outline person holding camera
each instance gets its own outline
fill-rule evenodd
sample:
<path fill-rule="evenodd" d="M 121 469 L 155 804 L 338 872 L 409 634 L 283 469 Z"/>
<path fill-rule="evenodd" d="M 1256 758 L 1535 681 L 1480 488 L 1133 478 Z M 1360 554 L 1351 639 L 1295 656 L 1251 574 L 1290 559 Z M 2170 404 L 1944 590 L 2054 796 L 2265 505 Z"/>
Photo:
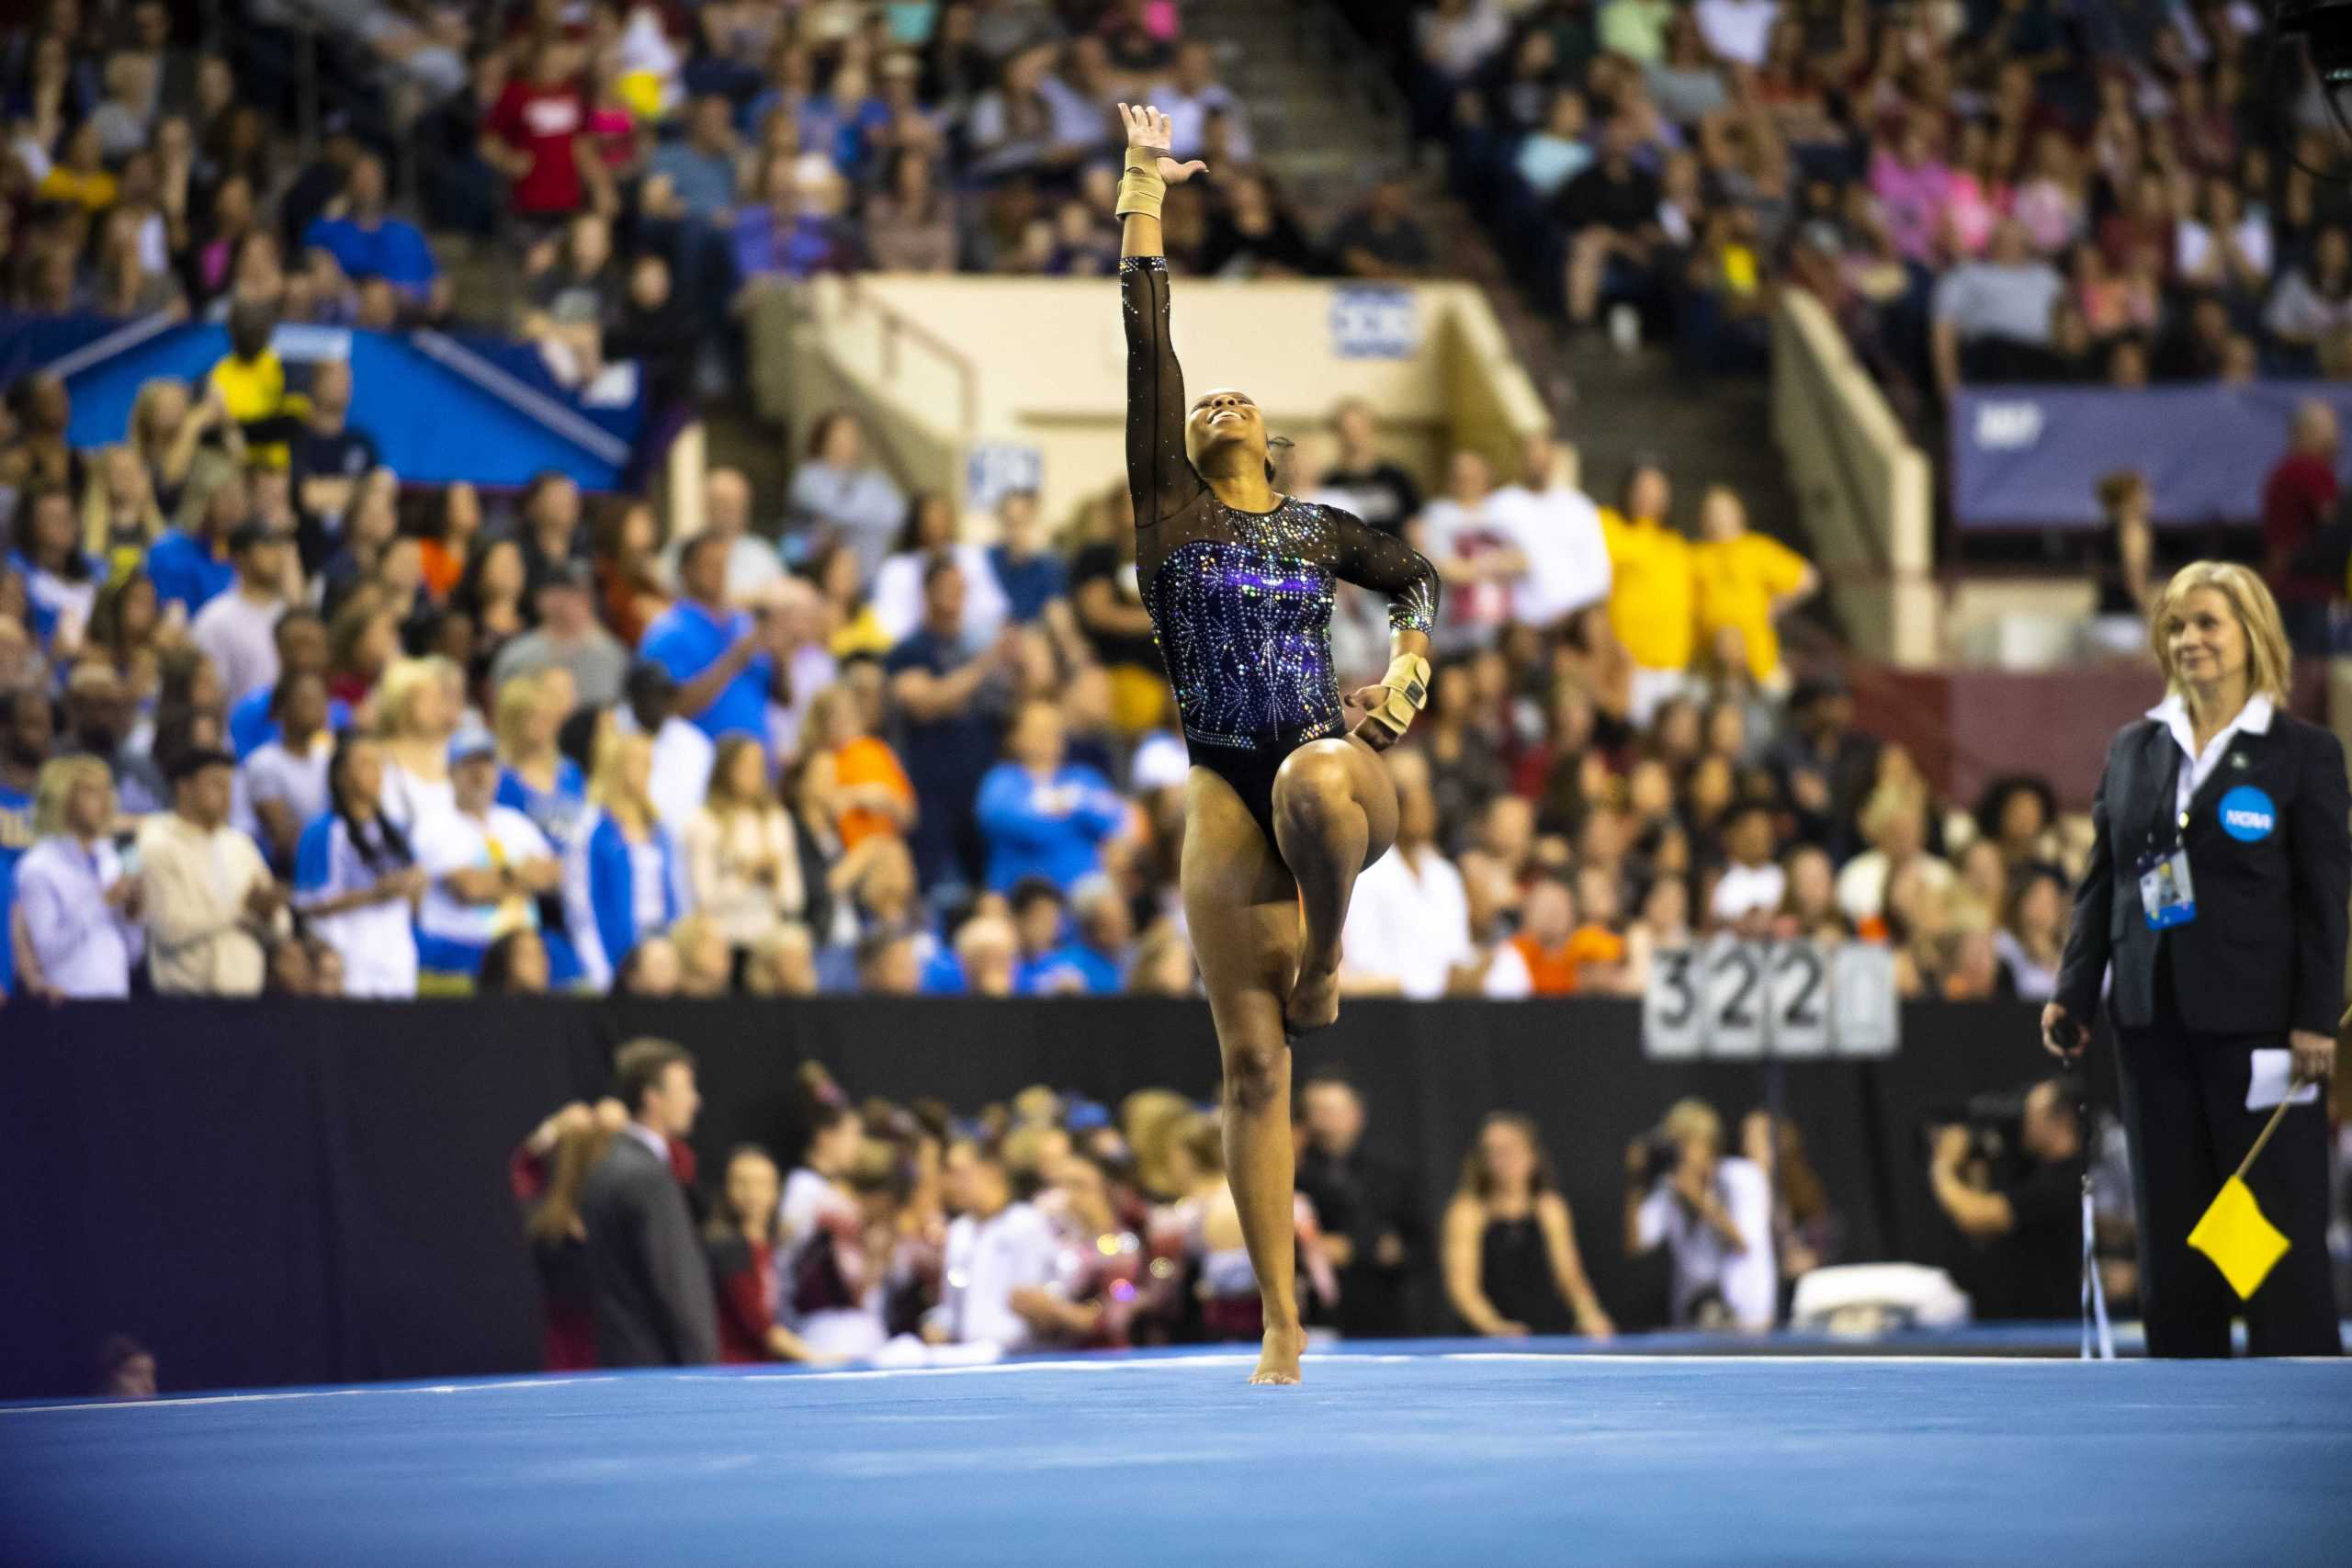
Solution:
<path fill-rule="evenodd" d="M 2256 576 L 2234 563 L 2195 562 L 2173 576 L 2151 612 L 2150 642 L 2166 680 L 2166 698 L 2112 740 L 2093 815 L 2096 835 L 2053 997 L 2041 1017 L 2044 1046 L 2063 1057 L 2079 1050 L 2110 964 L 2122 1118 L 2129 1142 L 2141 1240 L 2141 1297 L 2151 1356 L 2226 1357 L 2236 1298 L 2217 1269 L 2186 1241 L 2282 1099 L 2294 1102 L 2245 1181 L 2290 1248 L 2243 1307 L 2255 1355 L 2340 1355 L 2342 1348 L 2328 1264 L 2326 1124 L 2320 1087 L 2332 1080 L 2344 980 L 2352 838 L 2343 748 L 2332 733 L 2284 713 L 2292 665 L 2277 604 Z"/>
<path fill-rule="evenodd" d="M 2038 1084 L 2025 1093 L 2014 1126 L 1989 1127 L 1975 1119 L 1934 1128 L 1928 1176 L 1937 1204 L 1976 1250 L 1966 1273 L 1976 1319 L 2049 1320 L 2072 1316 L 2079 1301 L 2080 1180 L 2085 1143 L 2081 1123 L 2064 1084 L 2053 1078 Z"/>
<path fill-rule="evenodd" d="M 1769 1180 L 1761 1168 L 1747 1158 L 1724 1156 L 1724 1125 L 1718 1114 L 1703 1101 L 1687 1098 L 1670 1108 L 1656 1131 L 1634 1141 L 1627 1150 L 1624 1231 L 1627 1257 L 1636 1258 L 1665 1244 L 1672 1257 L 1671 1318 L 1675 1325 L 1768 1330 L 1776 1319 L 1777 1279 L 1772 1246 L 1772 1201 Z"/>

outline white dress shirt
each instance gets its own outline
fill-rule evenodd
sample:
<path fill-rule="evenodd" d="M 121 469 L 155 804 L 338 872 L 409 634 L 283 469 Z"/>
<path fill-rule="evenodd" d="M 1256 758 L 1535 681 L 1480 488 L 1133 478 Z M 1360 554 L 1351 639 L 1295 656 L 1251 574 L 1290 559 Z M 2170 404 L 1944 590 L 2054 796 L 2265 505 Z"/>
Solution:
<path fill-rule="evenodd" d="M 1056 1281 L 1060 1248 L 1048 1221 L 1029 1202 L 1012 1202 L 991 1217 L 963 1214 L 951 1223 L 946 1241 L 941 1321 L 957 1344 L 991 1344 L 1008 1351 L 1026 1348 L 1034 1339 L 1034 1329 L 1010 1305 L 1011 1293 L 1023 1287 L 1041 1288 Z"/>
<path fill-rule="evenodd" d="M 1453 967 L 1474 963 L 1476 953 L 1469 935 L 1466 894 L 1458 870 L 1433 847 L 1424 849 L 1413 859 L 1399 846 L 1363 871 L 1355 883 L 1342 934 L 1343 968 L 1355 974 L 1396 979 L 1404 997 L 1425 1000 L 1445 995 Z"/>
<path fill-rule="evenodd" d="M 2195 746 L 2192 728 L 2185 699 L 2174 693 L 2144 716 L 2165 725 L 2177 744 L 2184 761 L 2176 780 L 2176 811 L 2185 814 L 2198 791 L 2205 784 L 2239 733 L 2267 734 L 2276 712 L 2271 697 L 2258 693 L 2248 699 L 2234 719 L 2211 738 L 2201 752 Z"/>
<path fill-rule="evenodd" d="M 102 839 L 90 845 L 62 834 L 40 840 L 21 857 L 16 868 L 15 909 L 19 912 L 43 978 L 69 998 L 121 998 L 129 995 L 130 967 L 143 947 L 143 932 L 106 903 L 105 893 L 122 876 L 120 859 L 112 842 Z"/>

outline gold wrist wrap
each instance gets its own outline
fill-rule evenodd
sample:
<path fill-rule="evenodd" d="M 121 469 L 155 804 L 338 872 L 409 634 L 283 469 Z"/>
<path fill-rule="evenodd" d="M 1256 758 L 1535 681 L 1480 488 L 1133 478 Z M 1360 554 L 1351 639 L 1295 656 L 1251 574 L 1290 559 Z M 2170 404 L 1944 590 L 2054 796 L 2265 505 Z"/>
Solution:
<path fill-rule="evenodd" d="M 1430 672 L 1430 661 L 1418 654 L 1403 653 L 1395 657 L 1381 682 L 1388 694 L 1385 702 L 1369 715 L 1402 738 L 1416 716 L 1426 705 Z"/>
<path fill-rule="evenodd" d="M 1166 186 L 1157 168 L 1159 151 L 1130 145 L 1125 151 L 1125 172 L 1121 180 L 1114 211 L 1117 217 L 1138 214 L 1157 219 L 1160 217 Z"/>

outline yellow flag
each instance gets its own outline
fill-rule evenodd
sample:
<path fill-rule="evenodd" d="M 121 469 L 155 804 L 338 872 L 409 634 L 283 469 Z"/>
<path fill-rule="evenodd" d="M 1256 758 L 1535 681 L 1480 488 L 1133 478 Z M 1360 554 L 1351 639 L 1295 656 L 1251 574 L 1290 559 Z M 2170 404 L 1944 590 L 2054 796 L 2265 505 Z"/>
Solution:
<path fill-rule="evenodd" d="M 2267 1221 L 2244 1180 L 2231 1177 L 2187 1239 L 2189 1245 L 2207 1255 L 2243 1300 L 2251 1296 L 2290 1247 L 2289 1240 Z"/>

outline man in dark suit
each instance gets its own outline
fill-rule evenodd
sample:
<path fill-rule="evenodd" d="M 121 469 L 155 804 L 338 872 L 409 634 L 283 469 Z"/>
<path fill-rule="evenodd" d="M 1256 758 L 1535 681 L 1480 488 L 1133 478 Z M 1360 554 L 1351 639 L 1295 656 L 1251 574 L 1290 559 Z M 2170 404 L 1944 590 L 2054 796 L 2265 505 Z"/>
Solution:
<path fill-rule="evenodd" d="M 1332 1325 L 1349 1337 L 1396 1337 L 1412 1333 L 1410 1290 L 1414 1269 L 1426 1253 L 1422 1218 L 1410 1174 L 1364 1151 L 1362 1142 L 1366 1118 L 1361 1097 L 1347 1077 L 1327 1069 L 1310 1079 L 1301 1095 L 1300 1114 L 1306 1139 L 1297 1168 L 1297 1187 L 1314 1203 L 1325 1245 L 1340 1272 L 1340 1299 Z"/>
<path fill-rule="evenodd" d="M 690 1134 L 700 1103 L 692 1055 L 675 1043 L 646 1038 L 624 1045 L 616 1056 L 616 1096 L 628 1110 L 629 1119 L 585 1179 L 580 1197 L 599 1361 L 606 1367 L 706 1364 L 718 1360 L 716 1306 L 707 1268 L 672 1159 L 672 1145 Z"/>

